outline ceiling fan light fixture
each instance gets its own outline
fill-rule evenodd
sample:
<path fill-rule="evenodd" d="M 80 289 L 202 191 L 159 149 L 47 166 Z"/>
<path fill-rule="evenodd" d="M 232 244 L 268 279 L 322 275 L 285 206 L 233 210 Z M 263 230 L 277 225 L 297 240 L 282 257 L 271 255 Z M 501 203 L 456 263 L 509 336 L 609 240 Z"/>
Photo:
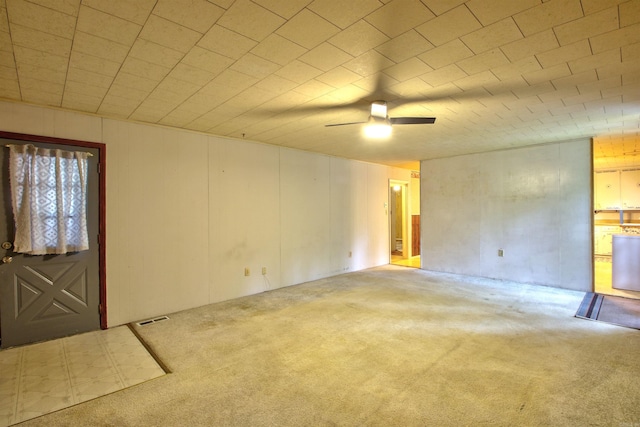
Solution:
<path fill-rule="evenodd" d="M 364 133 L 366 137 L 370 138 L 379 139 L 386 138 L 390 136 L 392 131 L 391 124 L 388 118 L 383 119 L 378 117 L 370 116 L 368 123 L 364 127 Z"/>

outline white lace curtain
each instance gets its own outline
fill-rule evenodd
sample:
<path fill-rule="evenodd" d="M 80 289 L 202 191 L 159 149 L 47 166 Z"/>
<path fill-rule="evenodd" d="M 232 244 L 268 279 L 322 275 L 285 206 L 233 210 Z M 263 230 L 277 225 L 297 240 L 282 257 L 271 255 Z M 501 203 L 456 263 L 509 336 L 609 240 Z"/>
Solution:
<path fill-rule="evenodd" d="M 16 229 L 13 251 L 32 255 L 61 254 L 89 249 L 88 241 L 86 213 L 87 171 L 87 158 L 89 154 L 84 152 L 73 152 L 56 149 L 46 149 L 28 145 L 10 145 L 10 178 L 12 202 Z"/>

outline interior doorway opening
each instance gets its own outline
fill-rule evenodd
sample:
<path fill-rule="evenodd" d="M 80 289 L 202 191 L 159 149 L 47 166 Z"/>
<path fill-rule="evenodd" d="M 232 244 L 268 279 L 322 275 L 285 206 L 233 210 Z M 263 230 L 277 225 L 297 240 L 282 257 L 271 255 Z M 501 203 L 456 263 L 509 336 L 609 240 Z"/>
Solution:
<path fill-rule="evenodd" d="M 619 296 L 636 299 L 640 299 L 640 276 L 638 272 L 637 258 L 640 251 L 640 156 L 640 141 L 631 141 L 603 140 L 593 139 L 593 199 L 594 203 L 593 240 L 594 292 L 601 294 Z"/>
<path fill-rule="evenodd" d="M 409 267 L 420 268 L 419 233 L 419 215 L 412 215 L 412 205 L 416 204 L 415 197 L 412 197 L 412 186 L 406 181 L 389 180 L 389 233 L 390 263 L 396 265 L 400 265 Z M 419 211 L 419 198 L 417 204 L 417 208 Z M 418 220 L 416 225 L 416 216 Z"/>

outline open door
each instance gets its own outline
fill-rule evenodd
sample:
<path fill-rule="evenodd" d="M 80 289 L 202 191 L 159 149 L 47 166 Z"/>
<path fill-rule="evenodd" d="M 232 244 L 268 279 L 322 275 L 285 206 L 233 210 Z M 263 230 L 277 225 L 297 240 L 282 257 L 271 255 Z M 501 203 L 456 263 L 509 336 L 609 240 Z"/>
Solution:
<path fill-rule="evenodd" d="M 410 196 L 408 182 L 402 181 L 390 180 L 389 185 L 389 233 L 390 263 L 396 265 L 400 265 L 412 267 L 419 267 L 419 257 L 416 266 L 412 251 L 412 240 L 411 219 L 409 207 Z"/>

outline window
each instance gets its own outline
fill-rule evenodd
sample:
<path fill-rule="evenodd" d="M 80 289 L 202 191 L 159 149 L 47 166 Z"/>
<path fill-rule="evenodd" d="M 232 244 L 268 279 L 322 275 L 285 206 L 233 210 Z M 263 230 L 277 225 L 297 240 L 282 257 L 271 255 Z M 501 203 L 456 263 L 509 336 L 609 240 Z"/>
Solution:
<path fill-rule="evenodd" d="M 88 153 L 67 151 L 56 149 L 46 149 L 28 145 L 10 145 L 10 170 L 11 192 L 16 232 L 14 247 L 15 252 L 37 255 L 50 254 L 59 254 L 88 250 L 87 220 L 86 222 L 87 161 Z"/>

